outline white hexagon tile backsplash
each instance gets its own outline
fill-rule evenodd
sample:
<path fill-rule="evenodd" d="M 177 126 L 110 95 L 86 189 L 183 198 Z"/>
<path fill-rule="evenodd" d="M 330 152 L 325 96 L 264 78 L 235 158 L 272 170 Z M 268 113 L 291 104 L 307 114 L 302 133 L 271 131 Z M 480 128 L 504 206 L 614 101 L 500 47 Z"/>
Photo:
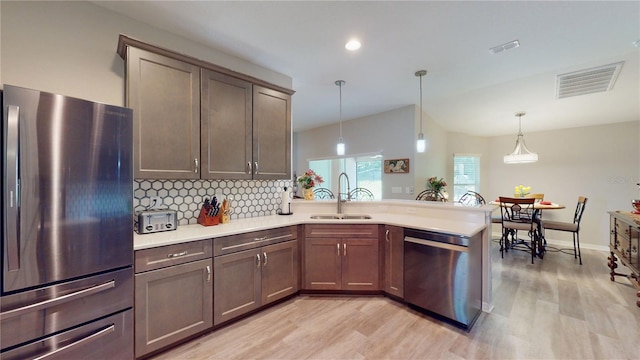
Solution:
<path fill-rule="evenodd" d="M 211 198 L 216 195 L 219 201 L 226 199 L 230 202 L 231 210 L 231 219 L 246 218 L 275 214 L 280 204 L 280 194 L 286 186 L 291 186 L 291 180 L 168 180 L 144 180 L 140 179 L 134 181 L 134 197 L 133 201 L 134 213 L 149 208 L 151 197 L 160 197 L 162 201 L 161 205 L 155 208 L 168 208 L 177 211 L 179 225 L 196 224 L 198 215 L 205 198 Z"/>

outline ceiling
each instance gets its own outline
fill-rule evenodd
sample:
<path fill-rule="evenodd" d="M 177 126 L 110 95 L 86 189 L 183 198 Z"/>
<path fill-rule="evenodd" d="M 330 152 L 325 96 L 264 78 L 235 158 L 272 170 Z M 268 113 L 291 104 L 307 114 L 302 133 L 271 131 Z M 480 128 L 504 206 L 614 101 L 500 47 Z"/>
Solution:
<path fill-rule="evenodd" d="M 424 68 L 429 72 L 423 79 L 423 112 L 447 130 L 482 136 L 511 134 L 517 131 L 516 112 L 524 111 L 528 114 L 521 119 L 524 133 L 545 130 L 640 120 L 640 49 L 632 44 L 640 39 L 640 2 L 634 1 L 343 1 L 94 1 L 99 5 L 151 25 L 291 77 L 295 94 L 293 100 L 293 129 L 299 131 L 338 122 L 339 115 L 339 88 L 333 83 L 339 79 L 347 81 L 343 88 L 343 121 L 419 103 L 419 80 L 413 73 Z M 556 100 L 556 75 L 621 61 L 625 62 L 611 91 Z M 493 55 L 487 49 L 518 39 L 520 47 Z M 345 51 L 344 45 L 352 36 L 362 41 L 362 48 L 356 52 Z"/>

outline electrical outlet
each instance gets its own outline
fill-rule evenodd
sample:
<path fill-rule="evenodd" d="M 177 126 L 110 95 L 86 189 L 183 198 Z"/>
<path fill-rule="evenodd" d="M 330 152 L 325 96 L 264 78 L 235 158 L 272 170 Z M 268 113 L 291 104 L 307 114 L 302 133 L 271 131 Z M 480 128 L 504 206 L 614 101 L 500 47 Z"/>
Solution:
<path fill-rule="evenodd" d="M 413 194 L 414 192 L 414 188 L 413 186 L 409 186 L 405 188 L 405 192 L 408 194 Z"/>
<path fill-rule="evenodd" d="M 149 204 L 148 208 L 151 209 L 155 209 L 160 208 L 162 204 L 162 200 L 161 197 L 157 196 L 151 196 L 153 197 L 149 197 Z"/>
<path fill-rule="evenodd" d="M 391 190 L 392 193 L 397 194 L 402 193 L 402 187 L 392 187 Z"/>

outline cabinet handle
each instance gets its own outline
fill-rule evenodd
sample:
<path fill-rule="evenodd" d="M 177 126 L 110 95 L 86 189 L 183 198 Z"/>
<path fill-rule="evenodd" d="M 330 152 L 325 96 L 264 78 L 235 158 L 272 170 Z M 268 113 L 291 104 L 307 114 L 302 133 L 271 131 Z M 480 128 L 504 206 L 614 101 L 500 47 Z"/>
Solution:
<path fill-rule="evenodd" d="M 197 173 L 198 173 L 199 169 L 199 165 L 198 158 L 194 158 L 195 168 L 194 172 Z"/>
<path fill-rule="evenodd" d="M 256 257 L 256 267 L 259 268 L 261 263 L 261 261 L 260 254 L 257 254 Z"/>
<path fill-rule="evenodd" d="M 264 261 L 263 266 L 265 266 L 266 268 L 268 260 L 267 255 L 267 253 L 265 252 L 263 252 Z"/>
<path fill-rule="evenodd" d="M 247 162 L 247 174 L 251 174 L 253 170 L 252 171 L 252 166 L 251 162 Z"/>
<path fill-rule="evenodd" d="M 345 256 L 346 258 L 347 254 L 347 244 L 345 244 L 347 243 L 343 244 L 343 256 Z"/>
<path fill-rule="evenodd" d="M 254 238 L 253 242 L 254 240 L 254 242 L 263 241 L 267 239 L 267 236 L 263 236 L 265 237 L 255 238 Z"/>
<path fill-rule="evenodd" d="M 254 162 L 254 174 L 258 174 L 259 171 L 258 162 Z"/>
<path fill-rule="evenodd" d="M 340 243 L 338 243 L 336 244 L 337 248 L 337 255 L 339 258 L 340 254 Z"/>
<path fill-rule="evenodd" d="M 184 251 L 179 253 L 175 253 L 169 254 L 167 256 L 168 258 L 172 258 L 185 256 L 189 253 L 186 250 Z"/>
<path fill-rule="evenodd" d="M 211 280 L 211 270 L 210 266 L 207 265 L 206 267 L 207 277 L 207 282 L 210 282 Z"/>
<path fill-rule="evenodd" d="M 387 229 L 385 232 L 385 238 L 387 243 L 389 243 L 390 239 L 389 238 L 390 230 Z"/>

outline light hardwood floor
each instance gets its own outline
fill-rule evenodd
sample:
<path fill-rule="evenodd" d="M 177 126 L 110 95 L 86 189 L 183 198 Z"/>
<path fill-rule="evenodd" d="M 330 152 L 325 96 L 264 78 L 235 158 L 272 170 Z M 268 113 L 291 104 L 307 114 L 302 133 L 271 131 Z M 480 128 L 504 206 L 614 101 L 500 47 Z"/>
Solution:
<path fill-rule="evenodd" d="M 170 359 L 640 359 L 640 308 L 636 307 L 635 291 L 625 278 L 610 282 L 606 262 L 608 253 L 583 249 L 583 266 L 578 265 L 571 255 L 551 253 L 531 265 L 528 253 L 511 251 L 501 260 L 498 248 L 492 244 L 494 308 L 492 313 L 482 313 L 470 333 L 412 310 L 401 304 L 383 297 L 337 297 L 301 296 L 278 305 L 246 319 L 156 356 L 153 360 Z"/>

